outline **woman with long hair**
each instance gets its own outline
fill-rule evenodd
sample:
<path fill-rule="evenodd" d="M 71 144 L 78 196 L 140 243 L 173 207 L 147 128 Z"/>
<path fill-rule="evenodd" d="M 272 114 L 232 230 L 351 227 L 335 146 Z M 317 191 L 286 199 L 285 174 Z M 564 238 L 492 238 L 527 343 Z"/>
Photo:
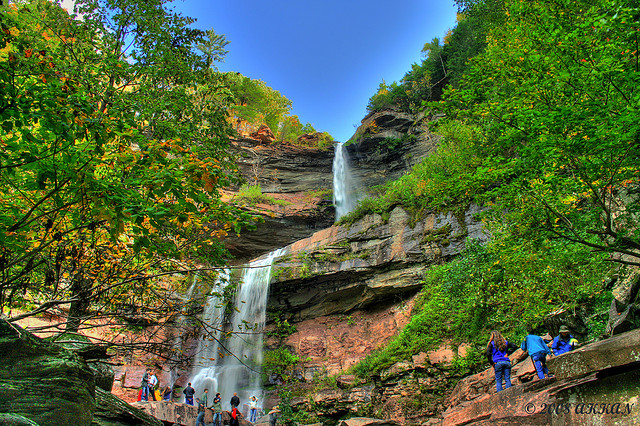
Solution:
<path fill-rule="evenodd" d="M 491 333 L 489 341 L 487 345 L 486 354 L 489 363 L 494 367 L 497 392 L 503 391 L 502 381 L 504 377 L 505 384 L 504 389 L 508 388 L 512 386 L 510 377 L 511 367 L 511 363 L 507 353 L 508 350 L 517 348 L 514 345 L 507 341 L 499 331 L 495 330 Z"/>

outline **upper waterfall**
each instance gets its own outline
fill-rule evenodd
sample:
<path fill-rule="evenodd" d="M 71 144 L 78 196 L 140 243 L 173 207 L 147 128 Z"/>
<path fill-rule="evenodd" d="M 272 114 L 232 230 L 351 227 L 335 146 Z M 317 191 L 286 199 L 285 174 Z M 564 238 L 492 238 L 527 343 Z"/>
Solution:
<path fill-rule="evenodd" d="M 342 142 L 336 143 L 333 164 L 333 203 L 335 207 L 336 215 L 336 221 L 353 210 L 359 201 L 358 186 L 354 177 L 351 172 L 348 153 Z"/>

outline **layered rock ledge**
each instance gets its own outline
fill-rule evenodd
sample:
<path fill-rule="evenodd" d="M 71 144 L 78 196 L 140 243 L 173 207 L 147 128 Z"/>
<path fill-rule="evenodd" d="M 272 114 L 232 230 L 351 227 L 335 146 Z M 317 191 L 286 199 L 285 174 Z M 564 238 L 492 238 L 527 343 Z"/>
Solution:
<path fill-rule="evenodd" d="M 287 255 L 277 260 L 272 272 L 273 276 L 269 299 L 269 309 L 288 312 L 296 321 L 325 315 L 346 313 L 378 303 L 388 303 L 393 301 L 395 296 L 405 299 L 420 288 L 423 272 L 432 265 L 443 261 L 460 253 L 467 238 L 486 240 L 481 224 L 475 217 L 479 207 L 470 207 L 465 214 L 458 217 L 452 213 L 434 213 L 425 215 L 417 222 L 400 207 L 396 207 L 386 218 L 376 214 L 367 216 L 350 226 L 333 226 L 287 246 Z"/>

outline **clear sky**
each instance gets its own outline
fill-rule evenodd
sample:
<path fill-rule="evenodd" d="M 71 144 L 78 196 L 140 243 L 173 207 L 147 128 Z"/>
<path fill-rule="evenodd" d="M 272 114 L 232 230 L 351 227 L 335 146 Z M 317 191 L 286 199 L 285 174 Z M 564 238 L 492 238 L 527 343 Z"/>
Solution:
<path fill-rule="evenodd" d="M 236 71 L 254 79 L 259 79 L 291 100 L 293 104 L 292 113 L 298 115 L 303 123 L 309 122 L 319 131 L 328 131 L 337 141 L 345 141 L 350 138 L 366 113 L 366 105 L 383 79 L 388 83 L 400 80 L 413 63 L 420 62 L 422 45 L 436 37 L 442 38 L 455 24 L 456 10 L 452 0 L 179 0 L 173 3 L 182 14 L 197 19 L 195 26 L 204 30 L 212 28 L 231 42 L 227 47 L 229 51 L 224 63 L 218 65 L 221 71 Z"/>

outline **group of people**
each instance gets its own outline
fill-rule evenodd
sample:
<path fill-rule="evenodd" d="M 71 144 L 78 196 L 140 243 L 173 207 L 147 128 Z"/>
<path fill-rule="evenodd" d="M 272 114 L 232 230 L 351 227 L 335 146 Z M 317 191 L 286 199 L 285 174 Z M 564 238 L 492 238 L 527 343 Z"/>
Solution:
<path fill-rule="evenodd" d="M 222 426 L 222 405 L 220 393 L 217 392 L 211 403 L 209 397 L 209 390 L 205 389 L 201 398 L 196 398 L 196 402 L 198 407 L 198 415 L 196 421 L 196 426 L 206 426 L 205 419 L 206 409 L 211 409 L 213 413 L 213 426 Z M 240 412 L 238 408 L 240 404 L 240 399 L 235 391 L 230 400 L 230 426 L 239 426 Z M 257 420 L 258 406 L 258 400 L 255 395 L 250 397 L 249 404 L 250 412 L 249 421 L 253 423 Z M 193 389 L 190 382 L 185 390 L 189 389 Z M 187 393 L 185 393 L 185 402 L 189 403 L 187 400 Z"/>
<path fill-rule="evenodd" d="M 569 352 L 574 349 L 578 342 L 570 332 L 567 326 L 563 325 L 559 328 L 559 334 L 551 341 L 551 349 L 548 342 L 538 335 L 533 334 L 533 327 L 527 326 L 527 335 L 519 347 L 523 350 L 527 352 L 531 358 L 539 379 L 552 378 L 546 365 L 546 356 L 552 354 L 556 356 Z M 486 354 L 488 360 L 494 368 L 497 392 L 503 391 L 503 379 L 505 389 L 511 387 L 511 362 L 508 356 L 509 351 L 517 349 L 515 345 L 505 339 L 499 331 L 493 331 L 487 345 Z"/>
<path fill-rule="evenodd" d="M 218 426 L 222 426 L 222 413 L 223 411 L 220 393 L 217 393 L 213 399 L 209 399 L 209 390 L 205 389 L 201 398 L 195 398 L 195 404 L 198 408 L 198 416 L 196 422 L 196 426 L 202 425 L 206 426 L 205 421 L 206 408 L 212 410 L 213 414 L 213 425 Z M 140 401 L 161 400 L 157 396 L 160 394 L 158 390 L 158 378 L 153 370 L 146 370 L 143 376 L 141 385 L 140 396 Z M 235 391 L 230 401 L 231 426 L 239 424 L 239 420 L 240 412 L 238 408 L 240 404 L 240 399 Z M 259 409 L 257 396 L 251 396 L 249 403 L 249 421 L 253 423 L 257 420 L 258 411 Z M 194 406 L 194 396 L 196 392 L 189 382 L 183 390 L 186 405 Z M 270 424 L 275 425 L 280 411 L 276 405 L 269 413 Z M 162 400 L 170 401 L 174 390 L 168 385 L 162 393 Z"/>
<path fill-rule="evenodd" d="M 171 400 L 173 389 L 168 385 L 164 390 L 160 391 L 159 386 L 159 381 L 154 370 L 147 369 L 142 377 L 141 388 L 139 394 L 139 401 L 148 401 Z"/>

